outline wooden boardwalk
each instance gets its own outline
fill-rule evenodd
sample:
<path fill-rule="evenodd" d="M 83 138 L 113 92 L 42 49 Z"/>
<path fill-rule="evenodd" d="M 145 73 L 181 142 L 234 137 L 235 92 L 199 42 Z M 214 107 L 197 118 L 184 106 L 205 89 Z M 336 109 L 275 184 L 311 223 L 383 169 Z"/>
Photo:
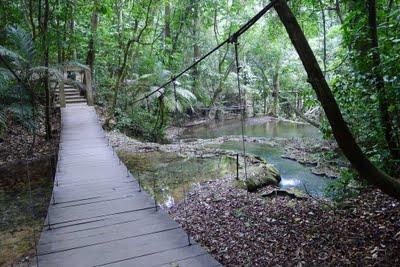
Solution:
<path fill-rule="evenodd" d="M 59 158 L 53 193 L 55 204 L 50 204 L 45 226 L 40 238 L 38 249 L 39 266 L 153 266 L 221 266 L 213 258 L 194 242 L 189 247 L 186 233 L 161 209 L 155 210 L 154 201 L 147 193 L 138 191 L 138 183 L 127 171 L 126 167 L 119 160 L 108 143 L 100 126 L 94 108 L 83 104 L 74 104 L 62 109 L 62 125 Z"/>

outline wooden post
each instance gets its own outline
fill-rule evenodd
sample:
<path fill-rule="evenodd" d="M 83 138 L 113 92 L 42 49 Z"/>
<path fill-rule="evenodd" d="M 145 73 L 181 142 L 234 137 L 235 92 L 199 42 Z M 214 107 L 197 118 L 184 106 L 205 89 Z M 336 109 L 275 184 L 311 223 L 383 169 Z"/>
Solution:
<path fill-rule="evenodd" d="M 91 71 L 89 70 L 85 70 L 85 77 L 86 93 L 87 103 L 89 106 L 93 106 L 94 104 L 92 88 L 91 75 Z"/>
<path fill-rule="evenodd" d="M 239 180 L 239 155 L 237 152 L 236 157 L 236 180 Z"/>

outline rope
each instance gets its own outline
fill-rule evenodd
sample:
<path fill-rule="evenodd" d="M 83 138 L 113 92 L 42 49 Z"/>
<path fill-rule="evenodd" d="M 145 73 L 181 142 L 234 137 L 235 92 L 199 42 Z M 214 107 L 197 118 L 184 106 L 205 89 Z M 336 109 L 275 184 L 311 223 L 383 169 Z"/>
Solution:
<path fill-rule="evenodd" d="M 241 115 L 241 128 L 242 142 L 242 146 L 244 157 L 243 156 L 244 160 L 245 180 L 247 181 L 247 165 L 246 156 L 245 137 L 244 135 L 245 131 L 245 105 L 244 101 L 245 97 L 245 91 L 244 93 L 244 97 L 242 97 L 242 93 L 240 79 L 240 69 L 241 69 L 239 60 L 238 49 L 239 44 L 237 39 L 233 40 L 232 41 L 234 42 L 235 58 L 237 73 L 237 83 L 239 95 L 239 100 Z"/>
<path fill-rule="evenodd" d="M 172 83 L 191 69 L 196 66 L 208 57 L 225 45 L 225 44 L 232 43 L 240 37 L 244 33 L 250 28 L 269 10 L 273 7 L 278 0 L 273 0 L 267 5 L 259 12 L 252 18 L 248 21 L 238 30 L 228 38 L 219 44 L 207 53 L 198 59 L 189 66 L 176 75 L 166 82 L 150 93 L 139 99 L 132 102 L 133 105 L 149 97 L 158 92 Z"/>

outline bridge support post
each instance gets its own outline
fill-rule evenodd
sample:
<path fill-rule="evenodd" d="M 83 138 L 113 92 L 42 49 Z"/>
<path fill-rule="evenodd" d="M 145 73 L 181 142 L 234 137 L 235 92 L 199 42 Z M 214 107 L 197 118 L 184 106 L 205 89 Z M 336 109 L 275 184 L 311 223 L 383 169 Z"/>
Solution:
<path fill-rule="evenodd" d="M 89 106 L 93 106 L 94 104 L 93 93 L 92 88 L 91 71 L 89 70 L 85 70 L 85 79 L 86 93 L 87 103 Z"/>

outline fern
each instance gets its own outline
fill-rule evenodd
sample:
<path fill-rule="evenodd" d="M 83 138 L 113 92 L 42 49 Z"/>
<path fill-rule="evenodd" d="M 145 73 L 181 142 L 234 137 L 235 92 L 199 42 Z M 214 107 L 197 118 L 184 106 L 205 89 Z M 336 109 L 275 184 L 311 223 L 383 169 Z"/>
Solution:
<path fill-rule="evenodd" d="M 3 84 L 5 83 L 12 80 L 14 77 L 11 72 L 7 69 L 0 67 L 0 81 L 1 85 L 5 85 Z M 3 87 L 0 87 L 0 91 L 1 89 Z"/>
<path fill-rule="evenodd" d="M 35 49 L 35 47 L 31 36 L 29 33 L 22 29 L 17 27 L 8 26 L 6 29 L 6 33 L 9 41 L 10 41 L 12 45 L 18 53 L 20 55 L 28 62 L 33 62 L 35 59 L 36 54 Z"/>
<path fill-rule="evenodd" d="M 23 63 L 26 64 L 28 63 L 26 59 L 23 58 L 23 57 L 16 53 L 0 45 L 0 55 L 5 58 L 9 61 L 15 65 L 19 66 Z"/>

